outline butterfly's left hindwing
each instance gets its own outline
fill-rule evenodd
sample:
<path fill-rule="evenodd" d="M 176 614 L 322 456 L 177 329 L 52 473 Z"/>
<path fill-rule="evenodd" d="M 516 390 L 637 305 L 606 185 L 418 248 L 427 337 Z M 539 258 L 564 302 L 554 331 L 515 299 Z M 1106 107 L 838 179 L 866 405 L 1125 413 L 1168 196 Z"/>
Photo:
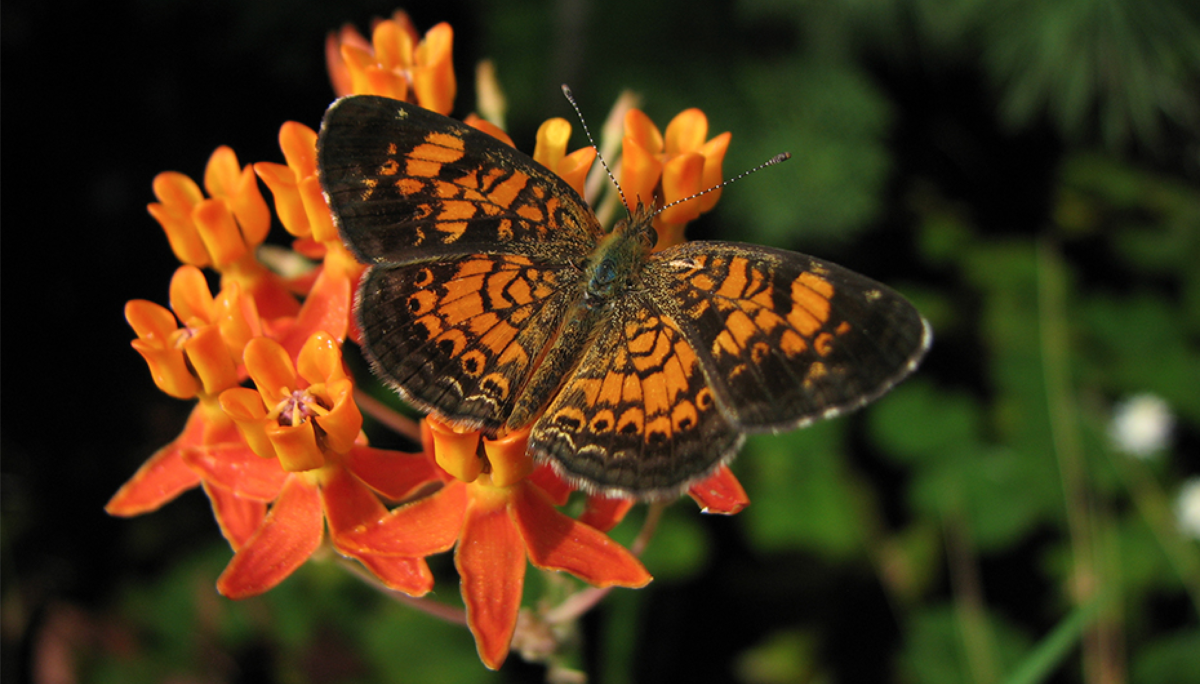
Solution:
<path fill-rule="evenodd" d="M 461 254 L 516 254 L 552 263 L 578 258 L 592 250 L 602 231 L 583 199 L 560 178 L 510 146 L 485 133 L 415 105 L 375 96 L 350 96 L 337 101 L 327 110 L 318 142 L 320 180 L 342 236 L 361 261 L 367 264 L 399 264 Z"/>

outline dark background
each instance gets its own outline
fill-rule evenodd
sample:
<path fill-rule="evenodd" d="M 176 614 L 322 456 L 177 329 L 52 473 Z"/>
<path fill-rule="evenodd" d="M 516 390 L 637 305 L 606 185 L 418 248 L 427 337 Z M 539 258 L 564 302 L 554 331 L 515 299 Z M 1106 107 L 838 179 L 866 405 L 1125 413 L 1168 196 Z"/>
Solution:
<path fill-rule="evenodd" d="M 526 151 L 542 118 L 570 115 L 556 85 L 568 81 L 595 128 L 622 87 L 637 90 L 660 127 L 687 105 L 708 111 L 714 132 L 734 131 L 727 176 L 787 149 L 795 158 L 727 189 L 719 211 L 695 224 L 688 235 L 757 241 L 819 254 L 901 288 L 926 312 L 940 335 L 920 379 L 880 417 L 857 416 L 786 439 L 754 441 L 737 466 L 754 504 L 737 519 L 700 517 L 687 500 L 673 507 L 647 566 L 659 579 L 645 592 L 618 592 L 585 620 L 578 664 L 599 681 L 1002 681 L 1069 612 L 1069 540 L 1041 373 L 1035 266 L 1062 265 L 1067 282 L 1071 399 L 1077 406 L 1095 524 L 1121 554 L 1147 561 L 1108 574 L 1126 610 L 1115 622 L 1128 652 L 1113 665 L 1149 683 L 1197 643 L 1197 548 L 1157 518 L 1186 477 L 1197 475 L 1200 290 L 1192 265 L 1200 262 L 1196 93 L 1200 91 L 1200 23 L 1186 2 L 1121 3 L 1142 38 L 1088 55 L 1085 1 L 1072 0 L 1077 15 L 1046 18 L 1026 2 L 990 16 L 969 3 L 879 3 L 879 8 L 785 3 L 411 3 L 407 8 L 421 31 L 444 19 L 454 24 L 459 118 L 472 110 L 474 64 L 493 57 L 510 101 L 509 131 Z M 213 148 L 229 143 L 244 163 L 281 160 L 275 136 L 286 119 L 316 127 L 332 96 L 324 68 L 324 34 L 349 21 L 363 29 L 395 8 L 387 3 L 4 2 L 0 21 L 3 62 L 4 409 L 2 423 L 3 679 L 29 678 L 41 656 L 61 664 L 65 678 L 44 681 L 439 681 L 489 679 L 463 630 L 429 623 L 375 597 L 329 563 L 314 563 L 267 597 L 236 604 L 216 597 L 212 584 L 229 556 L 201 494 L 192 491 L 154 514 L 127 521 L 106 517 L 102 506 L 147 456 L 176 435 L 191 406 L 158 393 L 130 341 L 121 307 L 135 297 L 164 303 L 176 261 L 146 209 L 155 173 L 175 169 L 198 179 Z M 1103 438 L 1109 409 L 1123 396 L 1144 391 L 1164 396 L 1177 413 L 1177 430 L 1164 455 L 1123 465 Z M 1098 681 L 1073 646 L 1053 681 Z M 545 672 L 513 655 L 498 678 L 538 682 Z M 1022 51 L 1052 76 L 1042 88 L 1020 68 Z M 441 563 L 442 599 L 457 595 L 451 566 Z M 988 635 L 987 658 L 962 645 L 975 632 Z M 1087 71 L 1105 55 L 1121 65 L 1101 78 Z M 1057 260 L 1037 261 L 1037 246 L 1050 245 Z"/>

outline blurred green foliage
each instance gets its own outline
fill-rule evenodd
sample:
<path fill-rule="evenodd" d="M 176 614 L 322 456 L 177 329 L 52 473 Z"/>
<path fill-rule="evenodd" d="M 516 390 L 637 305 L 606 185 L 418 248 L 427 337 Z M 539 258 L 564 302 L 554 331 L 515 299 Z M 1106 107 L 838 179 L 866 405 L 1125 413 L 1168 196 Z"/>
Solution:
<path fill-rule="evenodd" d="M 1197 94 L 1200 90 L 1200 5 L 1190 0 L 847 0 L 839 3 L 764 0 L 639 3 L 456 3 L 459 59 L 492 58 L 510 102 L 510 125 L 522 146 L 543 117 L 566 114 L 556 83 L 571 81 L 587 116 L 598 125 L 605 104 L 630 87 L 660 126 L 684 106 L 703 107 L 715 131 L 734 131 L 727 176 L 789 149 L 795 158 L 726 189 L 720 207 L 696 227 L 718 237 L 802 248 L 880 278 L 910 296 L 938 332 L 923 370 L 864 413 L 781 436 L 753 436 L 735 467 L 753 504 L 732 520 L 705 518 L 686 500 L 667 509 L 644 559 L 657 581 L 641 592 L 614 592 L 585 624 L 571 661 L 600 681 L 899 682 L 992 684 L 1029 671 L 1034 681 L 1200 683 L 1200 548 L 1178 528 L 1172 500 L 1184 479 L 1200 475 L 1200 217 Z M 105 608 L 124 646 L 92 649 L 81 664 L 91 682 L 221 681 L 392 682 L 538 681 L 545 672 L 512 659 L 499 674 L 482 669 L 467 631 L 381 599 L 329 560 L 313 562 L 267 595 L 236 604 L 216 597 L 211 585 L 230 555 L 215 544 L 178 560 L 152 582 L 121 585 Z M 1116 402 L 1140 392 L 1165 399 L 1177 421 L 1165 448 L 1139 459 L 1115 449 L 1109 431 Z M 612 534 L 630 544 L 646 515 L 641 506 Z M 436 600 L 457 600 L 452 566 L 444 561 Z M 442 20 L 434 7 L 411 7 L 420 20 Z M 472 98 L 469 73 L 459 71 L 466 108 Z M 530 577 L 529 603 L 549 584 Z M 1100 608 L 1071 623 L 1092 600 Z M 343 18 L 366 24 L 367 11 Z M 295 112 L 314 123 L 320 112 Z"/>

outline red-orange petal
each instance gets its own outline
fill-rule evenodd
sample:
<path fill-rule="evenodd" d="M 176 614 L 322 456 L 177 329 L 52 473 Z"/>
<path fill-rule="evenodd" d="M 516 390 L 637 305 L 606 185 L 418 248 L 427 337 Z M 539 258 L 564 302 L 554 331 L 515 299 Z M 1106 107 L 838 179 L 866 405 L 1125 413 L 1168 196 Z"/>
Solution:
<path fill-rule="evenodd" d="M 183 461 L 181 446 L 200 439 L 205 427 L 204 409 L 197 404 L 179 437 L 153 454 L 118 491 L 105 506 L 106 512 L 115 516 L 128 517 L 156 510 L 182 493 L 200 483 L 200 476 Z"/>
<path fill-rule="evenodd" d="M 308 219 L 313 239 L 322 242 L 341 240 L 338 231 L 332 220 L 332 216 L 329 206 L 324 197 L 319 179 L 315 174 L 301 179 L 297 187 L 301 201 Z"/>
<path fill-rule="evenodd" d="M 705 163 L 701 185 L 703 189 L 713 188 L 723 183 L 723 162 L 726 152 L 731 141 L 731 133 L 725 132 L 708 141 L 701 147 L 700 152 L 705 157 Z M 713 208 L 721 196 L 722 190 L 718 189 L 704 195 L 699 200 L 701 213 L 707 212 Z"/>
<path fill-rule="evenodd" d="M 206 165 L 203 181 L 204 187 L 210 197 L 225 197 L 232 196 L 236 191 L 241 170 L 235 152 L 228 146 L 223 145 L 214 150 Z"/>
<path fill-rule="evenodd" d="M 266 434 L 266 419 L 267 411 L 263 405 L 262 396 L 259 392 L 246 387 L 235 387 L 224 391 L 217 398 L 222 409 L 236 425 L 239 432 L 250 449 L 260 458 L 274 460 L 276 456 L 274 446 Z"/>
<path fill-rule="evenodd" d="M 323 517 L 320 499 L 317 489 L 298 476 L 291 476 L 285 485 L 281 494 L 256 532 L 236 554 L 217 581 L 217 590 L 230 599 L 242 599 L 262 593 L 274 587 L 308 559 L 320 544 L 323 531 Z"/>
<path fill-rule="evenodd" d="M 750 501 L 744 489 L 728 467 L 723 465 L 709 478 L 692 486 L 687 493 L 701 506 L 702 512 L 708 513 L 732 515 L 739 512 L 749 505 Z"/>
<path fill-rule="evenodd" d="M 345 339 L 349 325 L 352 303 L 351 281 L 343 271 L 328 268 L 321 271 L 307 297 L 294 324 L 282 341 L 283 348 L 295 358 L 313 333 L 324 332 L 336 341 Z"/>
<path fill-rule="evenodd" d="M 455 564 L 461 579 L 461 589 L 468 616 L 468 625 L 475 638 L 478 652 L 483 663 L 490 669 L 498 669 L 507 656 L 521 603 L 526 557 L 523 540 L 504 505 L 481 505 L 475 500 L 469 508 L 455 556 Z"/>
<path fill-rule="evenodd" d="M 592 495 L 588 497 L 585 510 L 579 517 L 578 521 L 606 533 L 621 522 L 635 502 L 631 499 L 612 498 L 601 495 Z"/>
<path fill-rule="evenodd" d="M 245 243 L 249 246 L 259 246 L 265 239 L 269 231 L 271 220 L 270 211 L 257 183 L 257 178 L 253 167 L 248 165 L 242 170 L 233 196 L 228 199 L 230 207 L 241 229 Z"/>
<path fill-rule="evenodd" d="M 246 255 L 248 247 L 224 197 L 201 200 L 192 211 L 192 218 L 214 266 L 219 268 L 236 261 Z"/>
<path fill-rule="evenodd" d="M 653 205 L 655 198 L 654 191 L 662 174 L 662 163 L 656 154 L 646 148 L 635 138 L 627 136 L 623 139 L 622 150 L 622 163 L 620 184 L 630 205 L 628 209 L 633 212 L 639 204 L 647 206 Z"/>
<path fill-rule="evenodd" d="M 516 147 L 509 135 L 498 126 L 474 114 L 470 114 L 464 120 L 465 124 L 492 136 L 512 147 Z"/>
<path fill-rule="evenodd" d="M 549 498 L 554 505 L 559 506 L 565 505 L 574 489 L 571 485 L 557 475 L 553 467 L 548 464 L 543 464 L 538 466 L 528 479 L 532 483 L 539 487 Z"/>
<path fill-rule="evenodd" d="M 264 502 L 239 497 L 222 487 L 206 482 L 202 483 L 205 492 L 208 496 L 220 530 L 235 552 L 241 549 L 262 523 L 266 515 L 267 507 Z"/>
<path fill-rule="evenodd" d="M 689 108 L 676 115 L 667 126 L 664 136 L 664 152 L 669 156 L 698 151 L 707 139 L 708 123 L 706 115 L 698 108 Z"/>
<path fill-rule="evenodd" d="M 694 196 L 705 188 L 701 187 L 705 162 L 704 157 L 698 153 L 689 153 L 676 156 L 664 164 L 662 170 L 662 200 L 664 206 L 686 198 L 693 198 L 662 211 L 659 217 L 665 223 L 685 223 L 696 219 L 700 213 L 699 198 Z"/>
<path fill-rule="evenodd" d="M 452 64 L 453 30 L 449 23 L 443 22 L 433 27 L 428 31 L 415 51 L 416 64 L 411 70 L 414 90 L 418 103 L 423 107 L 447 116 L 452 109 L 456 91 L 456 81 Z"/>
<path fill-rule="evenodd" d="M 303 123 L 288 121 L 282 125 L 279 134 L 279 143 L 287 164 L 293 171 L 297 180 L 317 174 L 316 150 L 317 133 Z"/>
<path fill-rule="evenodd" d="M 352 531 L 356 528 L 375 524 L 388 516 L 388 510 L 369 488 L 343 467 L 333 466 L 322 471 L 320 489 L 322 501 L 332 540 L 340 549 L 339 538 L 342 533 Z"/>
<path fill-rule="evenodd" d="M 434 588 L 434 578 L 424 558 L 415 558 L 384 556 L 368 554 L 347 554 L 360 562 L 388 588 L 415 597 L 423 596 Z"/>
<path fill-rule="evenodd" d="M 422 557 L 447 550 L 452 547 L 462 529 L 467 503 L 466 487 L 463 483 L 452 482 L 433 495 L 395 509 L 377 522 L 342 531 L 337 538 L 338 547 L 358 553 L 368 553 L 393 556 Z"/>
<path fill-rule="evenodd" d="M 201 474 L 203 479 L 227 490 L 237 497 L 266 503 L 278 498 L 289 475 L 280 466 L 276 459 L 259 457 L 241 442 L 226 442 L 217 444 L 193 448 L 186 451 L 183 456 L 185 462 L 193 469 Z"/>
<path fill-rule="evenodd" d="M 530 561 L 536 566 L 543 569 L 566 571 L 595 586 L 602 587 L 610 586 L 641 587 L 647 584 L 652 578 L 640 561 L 627 550 L 601 532 L 577 521 L 556 510 L 538 489 L 523 485 L 513 496 L 511 506 L 513 517 L 527 547 Z"/>
<path fill-rule="evenodd" d="M 203 387 L 200 382 L 192 373 L 186 362 L 183 351 L 175 348 L 164 348 L 156 344 L 150 344 L 142 339 L 131 340 L 131 345 L 145 360 L 157 387 L 166 394 L 181 399 L 189 399 L 195 397 Z"/>
<path fill-rule="evenodd" d="M 437 469 L 423 453 L 412 454 L 363 446 L 355 446 L 343 457 L 343 464 L 370 488 L 387 498 L 396 501 L 404 500 L 426 485 L 440 480 Z"/>

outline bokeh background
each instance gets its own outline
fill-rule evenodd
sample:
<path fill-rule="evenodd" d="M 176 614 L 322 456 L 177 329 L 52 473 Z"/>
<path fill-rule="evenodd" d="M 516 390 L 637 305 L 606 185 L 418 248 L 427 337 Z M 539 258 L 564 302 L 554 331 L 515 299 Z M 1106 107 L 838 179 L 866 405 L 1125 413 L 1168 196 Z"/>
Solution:
<path fill-rule="evenodd" d="M 702 516 L 686 498 L 670 508 L 644 560 L 657 580 L 644 591 L 617 591 L 583 620 L 568 662 L 599 682 L 1065 682 L 1200 683 L 1200 526 L 1180 501 L 1200 469 L 1200 10 L 1193 0 L 767 0 L 412 2 L 405 7 L 422 30 L 444 20 L 454 24 L 460 118 L 474 107 L 473 67 L 493 58 L 509 102 L 508 129 L 526 150 L 541 119 L 571 115 L 557 84 L 570 82 L 587 117 L 597 128 L 618 94 L 630 88 L 660 126 L 685 106 L 705 109 L 715 132 L 731 130 L 730 174 L 788 150 L 794 160 L 737 183 L 689 235 L 759 242 L 817 254 L 893 285 L 918 304 L 938 333 L 921 373 L 867 411 L 785 436 L 753 438 L 734 467 L 753 503 L 735 518 Z M 4 681 L 77 682 L 537 682 L 547 671 L 513 656 L 498 674 L 482 669 L 467 632 L 381 598 L 331 561 L 313 561 L 268 595 L 235 604 L 216 595 L 213 583 L 230 554 L 199 491 L 139 519 L 110 520 L 101 507 L 147 456 L 179 432 L 190 405 L 158 394 L 130 341 L 121 306 L 134 297 L 165 303 L 175 260 L 146 207 L 154 174 L 171 168 L 199 178 L 214 147 L 231 144 L 243 163 L 278 160 L 277 127 L 289 118 L 316 127 L 332 96 L 323 67 L 325 33 L 393 12 L 390 2 L 5 1 L 0 7 L 3 119 L 4 317 L 0 624 Z M 452 565 L 443 558 L 438 598 L 458 600 Z M 644 511 L 637 509 L 614 536 L 629 542 Z"/>

